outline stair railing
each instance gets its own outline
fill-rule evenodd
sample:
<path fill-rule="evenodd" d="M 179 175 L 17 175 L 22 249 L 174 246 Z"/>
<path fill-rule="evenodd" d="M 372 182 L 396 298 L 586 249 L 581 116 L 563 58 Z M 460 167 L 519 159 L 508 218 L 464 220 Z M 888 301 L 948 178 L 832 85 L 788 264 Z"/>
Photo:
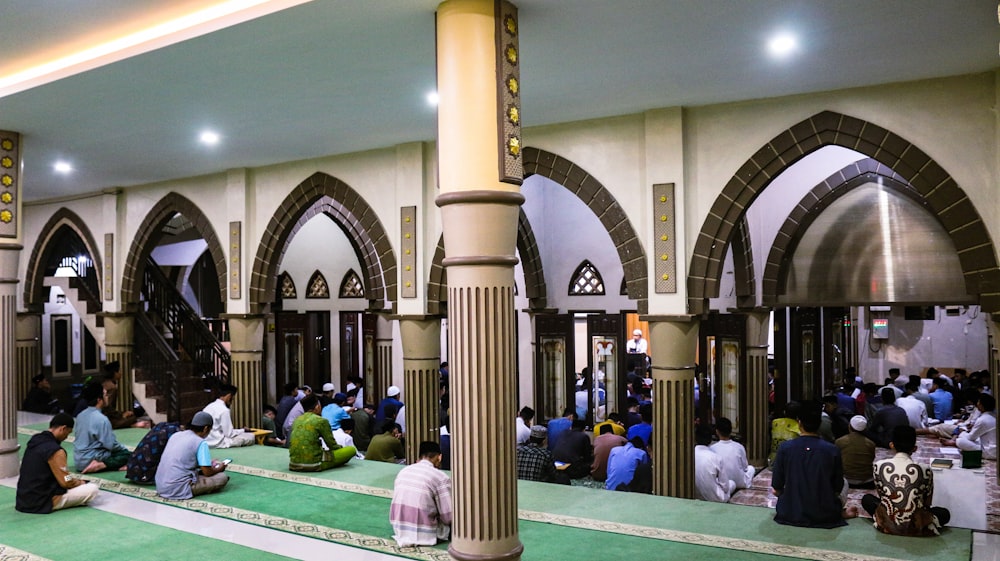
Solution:
<path fill-rule="evenodd" d="M 188 359 L 193 363 L 195 375 L 211 378 L 214 384 L 228 383 L 231 363 L 230 353 L 213 334 L 160 269 L 159 265 L 150 257 L 145 267 L 142 292 L 148 311 L 157 315 L 172 335 L 179 358 Z"/>
<path fill-rule="evenodd" d="M 133 365 L 147 375 L 162 393 L 166 400 L 166 405 L 168 420 L 173 421 L 180 421 L 181 409 L 178 375 L 185 367 L 181 360 L 155 327 L 146 313 L 142 311 L 135 316 L 135 324 L 133 358 Z"/>

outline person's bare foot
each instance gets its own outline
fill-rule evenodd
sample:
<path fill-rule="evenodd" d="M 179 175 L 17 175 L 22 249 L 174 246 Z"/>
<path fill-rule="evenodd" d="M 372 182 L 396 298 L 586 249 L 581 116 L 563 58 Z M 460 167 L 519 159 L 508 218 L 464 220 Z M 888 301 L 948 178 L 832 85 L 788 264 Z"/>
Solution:
<path fill-rule="evenodd" d="M 106 464 L 102 462 L 95 459 L 90 462 L 81 472 L 82 474 L 97 472 L 106 469 Z"/>
<path fill-rule="evenodd" d="M 842 511 L 842 519 L 850 519 L 858 517 L 858 509 L 854 505 L 849 507 L 845 507 Z"/>

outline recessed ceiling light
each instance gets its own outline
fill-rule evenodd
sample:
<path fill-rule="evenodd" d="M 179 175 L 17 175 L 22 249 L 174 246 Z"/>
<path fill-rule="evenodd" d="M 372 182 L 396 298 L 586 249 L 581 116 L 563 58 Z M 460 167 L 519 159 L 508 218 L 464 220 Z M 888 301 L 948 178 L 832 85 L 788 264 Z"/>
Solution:
<path fill-rule="evenodd" d="M 795 36 L 786 33 L 782 33 L 772 38 L 768 43 L 768 50 L 774 57 L 784 57 L 795 51 L 797 47 L 797 40 Z"/>
<path fill-rule="evenodd" d="M 429 104 L 433 106 L 437 106 L 439 102 L 439 95 L 435 90 L 427 94 L 426 99 Z"/>
<path fill-rule="evenodd" d="M 218 144 L 220 140 L 220 134 L 210 131 L 205 131 L 200 134 L 199 139 L 201 143 L 211 146 Z"/>
<path fill-rule="evenodd" d="M 68 162 L 62 161 L 57 161 L 53 166 L 54 170 L 58 173 L 65 174 L 69 173 L 73 170 L 72 166 Z"/>

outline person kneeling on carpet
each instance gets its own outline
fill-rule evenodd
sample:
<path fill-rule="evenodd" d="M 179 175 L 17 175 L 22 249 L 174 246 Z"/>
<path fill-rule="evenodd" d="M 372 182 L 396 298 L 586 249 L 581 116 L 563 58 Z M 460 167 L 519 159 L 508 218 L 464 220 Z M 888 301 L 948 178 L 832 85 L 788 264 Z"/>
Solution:
<path fill-rule="evenodd" d="M 299 401 L 305 412 L 293 421 L 289 438 L 289 469 L 293 471 L 320 471 L 341 466 L 348 463 L 356 454 L 356 449 L 352 446 L 343 447 L 338 444 L 333 434 L 329 421 L 321 416 L 322 406 L 317 396 L 311 394 Z"/>
<path fill-rule="evenodd" d="M 209 446 L 205 440 L 212 430 L 213 420 L 211 414 L 200 411 L 193 416 L 187 430 L 177 432 L 170 436 L 164 449 L 155 473 L 155 479 L 157 494 L 166 499 L 182 500 L 221 490 L 229 482 L 229 476 L 225 473 L 227 461 L 216 461 L 211 458 Z"/>
<path fill-rule="evenodd" d="M 452 517 L 451 482 L 447 474 L 440 470 L 442 451 L 438 443 L 431 441 L 423 441 L 419 447 L 419 461 L 402 469 L 397 475 L 394 484 L 389 516 L 393 531 L 393 537 L 399 546 L 432 545 L 450 538 Z"/>

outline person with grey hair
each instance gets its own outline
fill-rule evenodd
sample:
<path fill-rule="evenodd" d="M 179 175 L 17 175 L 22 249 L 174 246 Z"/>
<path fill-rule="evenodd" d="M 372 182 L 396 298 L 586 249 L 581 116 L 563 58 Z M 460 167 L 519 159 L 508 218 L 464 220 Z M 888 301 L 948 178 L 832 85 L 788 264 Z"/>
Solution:
<path fill-rule="evenodd" d="M 155 476 L 157 494 L 165 499 L 182 500 L 189 499 L 195 496 L 219 491 L 228 483 L 229 477 L 225 472 L 228 461 L 216 461 L 211 458 L 209 446 L 205 440 L 212 430 L 214 421 L 212 415 L 204 411 L 199 411 L 193 417 L 187 429 L 173 434 L 169 439 L 161 457 Z"/>

